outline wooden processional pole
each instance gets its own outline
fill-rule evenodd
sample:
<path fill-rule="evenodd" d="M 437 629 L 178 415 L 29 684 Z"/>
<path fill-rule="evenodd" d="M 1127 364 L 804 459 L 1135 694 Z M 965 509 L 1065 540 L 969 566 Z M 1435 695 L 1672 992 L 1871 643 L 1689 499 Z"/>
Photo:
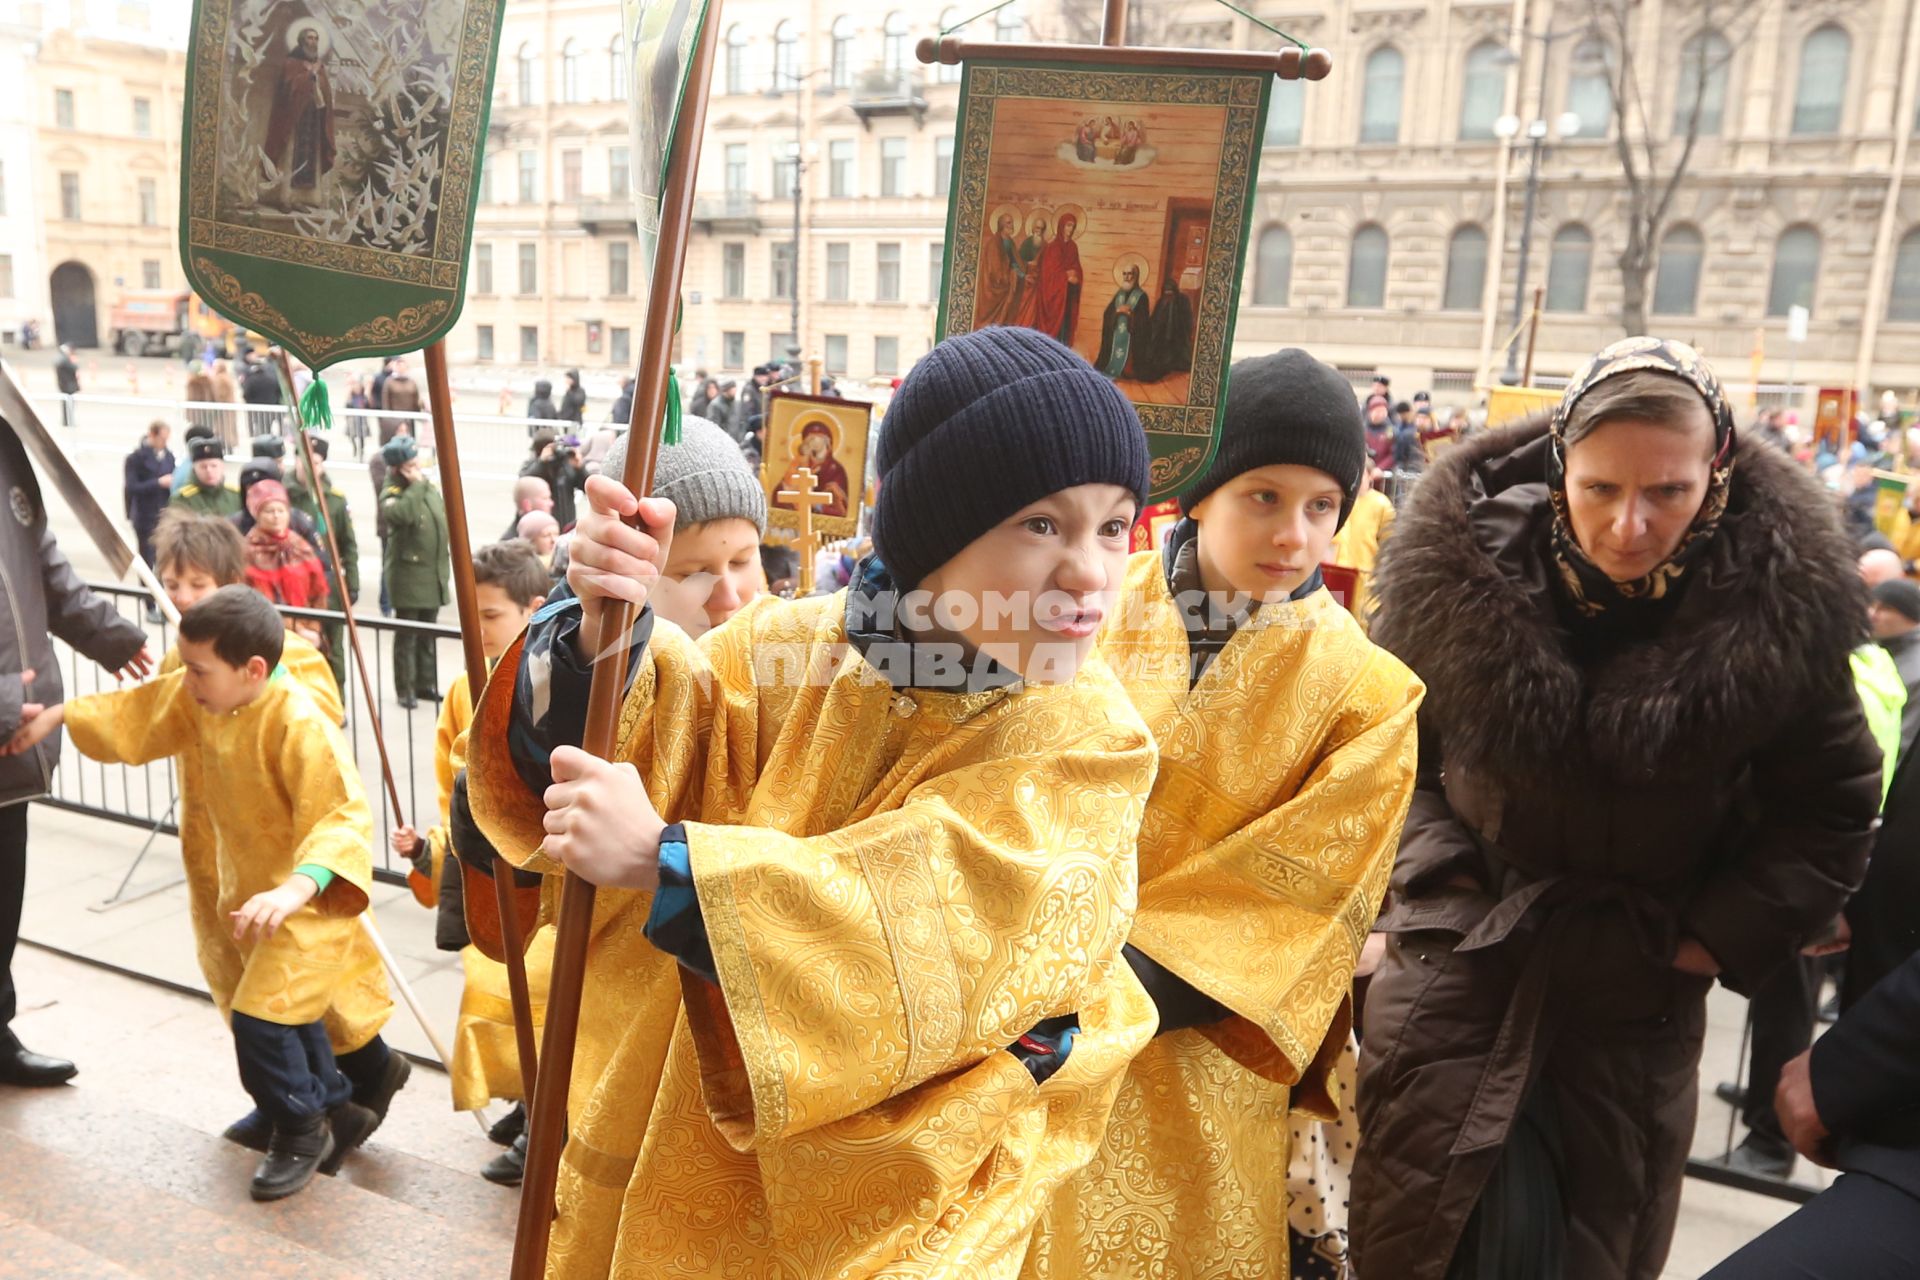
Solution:
<path fill-rule="evenodd" d="M 630 492 L 643 497 L 651 493 L 669 389 L 671 354 L 700 151 L 708 105 L 722 0 L 707 0 L 672 138 L 660 207 L 659 238 L 649 286 L 646 329 L 635 388 L 623 483 Z M 559 1158 L 566 1137 L 567 1103 L 595 897 L 595 886 L 568 871 L 561 892 L 538 1083 L 529 1112 L 528 1147 L 511 1280 L 542 1280 L 546 1265 Z M 582 746 L 586 752 L 610 760 L 615 750 L 620 704 L 636 612 L 628 606 L 608 601 L 601 626 L 602 649 L 594 666 Z"/>
<path fill-rule="evenodd" d="M 478 707 L 489 676 L 480 624 L 466 504 L 452 412 L 452 397 L 443 340 L 425 348 L 429 408 L 447 518 L 454 593 L 471 707 Z M 496 858 L 491 878 L 499 920 L 503 955 L 507 971 L 523 1098 L 532 1099 L 537 1081 L 537 1058 L 530 994 L 524 956 L 525 938 L 521 928 L 512 867 Z M 467 879 L 463 863 L 457 872 Z"/>

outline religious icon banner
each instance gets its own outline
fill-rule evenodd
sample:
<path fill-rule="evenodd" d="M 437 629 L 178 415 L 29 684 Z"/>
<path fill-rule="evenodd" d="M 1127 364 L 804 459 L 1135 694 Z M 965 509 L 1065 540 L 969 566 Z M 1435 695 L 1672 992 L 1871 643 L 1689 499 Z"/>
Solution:
<path fill-rule="evenodd" d="M 182 142 L 181 245 L 183 265 L 192 288 L 221 314 L 275 340 L 316 370 L 349 358 L 413 351 L 446 335 L 461 312 L 504 0 L 195 0 Z"/>
<path fill-rule="evenodd" d="M 766 435 L 760 477 L 768 498 L 770 527 L 796 532 L 800 530 L 798 503 L 778 495 L 803 491 L 798 472 L 804 468 L 812 472 L 814 493 L 827 496 L 813 505 L 812 533 L 822 540 L 852 537 L 857 532 L 863 501 L 872 408 L 869 402 L 777 392 L 768 398 Z"/>
<path fill-rule="evenodd" d="M 993 325 L 1018 325 L 1049 333 L 1087 358 L 1135 402 L 1153 451 L 1150 502 L 1176 495 L 1202 475 L 1216 449 L 1271 75 L 1254 71 L 1098 65 L 1092 51 L 1069 63 L 969 59 L 964 66 L 938 338 Z"/>

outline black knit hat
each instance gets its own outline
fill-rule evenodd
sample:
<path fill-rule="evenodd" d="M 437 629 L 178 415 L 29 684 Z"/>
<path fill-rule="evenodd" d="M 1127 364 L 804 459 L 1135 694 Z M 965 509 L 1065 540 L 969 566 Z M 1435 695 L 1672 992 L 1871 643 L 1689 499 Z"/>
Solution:
<path fill-rule="evenodd" d="M 1879 583 L 1872 590 L 1872 598 L 1878 604 L 1900 614 L 1912 622 L 1920 623 L 1920 585 L 1903 577 Z"/>
<path fill-rule="evenodd" d="M 872 530 L 875 549 L 901 589 L 910 589 L 995 525 L 1036 500 L 1076 485 L 1117 484 L 1143 501 L 1149 480 L 1149 452 L 1135 409 L 1113 384 L 1067 347 L 1034 330 L 994 326 L 943 341 L 913 367 L 893 397 L 885 415 L 877 447 L 879 488 Z"/>
<path fill-rule="evenodd" d="M 1222 438 L 1214 460 L 1205 475 L 1180 498 L 1182 510 L 1188 513 L 1211 493 L 1240 474 L 1261 466 L 1293 464 L 1311 467 L 1332 476 L 1343 492 L 1339 521 L 1343 525 L 1365 480 L 1367 446 L 1365 428 L 1353 388 L 1339 371 L 1298 348 L 1287 348 L 1269 355 L 1238 361 L 1229 370 Z"/>

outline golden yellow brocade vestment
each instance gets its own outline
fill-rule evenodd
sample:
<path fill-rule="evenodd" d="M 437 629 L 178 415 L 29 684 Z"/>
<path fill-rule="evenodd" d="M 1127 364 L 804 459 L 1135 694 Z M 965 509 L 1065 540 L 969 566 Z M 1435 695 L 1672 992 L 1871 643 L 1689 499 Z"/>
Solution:
<path fill-rule="evenodd" d="M 454 1109 L 466 1111 L 482 1108 L 492 1099 L 524 1099 L 507 968 L 470 944 L 460 951 L 464 982 L 448 1069 Z M 466 735 L 474 713 L 467 675 L 462 671 L 447 688 L 437 726 L 435 764 L 440 824 L 426 833 L 436 886 L 446 874 L 460 874 L 452 858 L 447 826 L 455 778 L 465 766 Z M 542 1025 L 551 965 L 553 928 L 541 927 L 528 940 L 525 963 L 536 1038 Z"/>
<path fill-rule="evenodd" d="M 1326 591 L 1262 609 L 1238 630 L 1191 691 L 1188 632 L 1168 591 L 1159 552 L 1133 556 L 1121 603 L 1101 648 L 1155 737 L 1160 763 L 1139 843 L 1140 901 L 1129 942 L 1232 1013 L 1226 1021 L 1157 1036 L 1129 1071 L 1098 1155 L 1053 1201 L 1031 1248 L 1025 1275 L 1046 1280 L 1271 1280 L 1288 1275 L 1286 1180 L 1288 1102 L 1331 1116 L 1324 1071 L 1346 1042 L 1351 974 L 1381 901 L 1413 786 L 1420 682 L 1403 664 L 1371 643 Z"/>
<path fill-rule="evenodd" d="M 270 680 L 254 703 L 218 717 L 199 708 L 184 689 L 184 671 L 176 670 L 132 689 L 74 699 L 66 704 L 66 726 L 76 750 L 98 761 L 137 764 L 171 754 L 195 757 L 213 849 L 212 867 L 189 866 L 189 875 L 217 876 L 214 913 L 231 934 L 229 915 L 254 895 L 280 886 L 303 863 L 331 870 L 334 881 L 267 939 L 234 943 L 242 968 L 222 1000 L 222 1007 L 282 1025 L 303 1025 L 323 1018 L 343 985 L 353 980 L 364 937 L 356 916 L 366 909 L 371 879 L 372 818 L 348 745 L 339 728 L 300 683 L 283 673 Z"/>
<path fill-rule="evenodd" d="M 894 689 L 847 643 L 844 594 L 795 602 L 764 598 L 695 643 L 660 621 L 623 710 L 618 757 L 635 765 L 664 818 L 685 823 L 692 871 L 720 983 L 675 968 L 640 936 L 651 895 L 602 891 L 586 976 L 580 1090 L 563 1166 L 549 1275 L 814 1280 L 879 1276 L 988 1280 L 1015 1275 L 1037 1215 L 1062 1180 L 1092 1156 L 1127 1062 L 1151 1033 L 1152 1007 L 1119 953 L 1134 903 L 1134 843 L 1153 764 L 1151 743 L 1123 691 L 1096 659 L 1071 684 L 965 693 Z M 516 777 L 503 747 L 512 681 L 492 681 L 471 737 L 469 775 L 477 819 L 504 855 L 536 866 L 542 807 Z M 1045 1018 L 1072 1013 L 1082 1030 L 1062 1068 L 1041 1085 L 1006 1047 Z"/>
<path fill-rule="evenodd" d="M 222 914 L 214 832 L 206 807 L 210 795 L 201 773 L 199 752 L 184 749 L 174 756 L 177 793 L 176 815 L 197 957 L 211 995 L 223 1017 L 227 1014 L 244 969 L 244 956 L 232 936 L 231 921 Z M 385 970 L 371 941 L 363 936 L 354 938 L 351 956 L 323 1020 L 334 1053 L 346 1054 L 365 1046 L 388 1022 L 393 1008 Z M 337 726 L 346 719 L 340 692 L 324 655 L 303 637 L 290 630 L 285 633 L 281 663 L 287 676 L 307 690 L 320 713 Z M 177 649 L 170 649 L 162 662 L 159 674 L 166 675 L 181 666 Z"/>

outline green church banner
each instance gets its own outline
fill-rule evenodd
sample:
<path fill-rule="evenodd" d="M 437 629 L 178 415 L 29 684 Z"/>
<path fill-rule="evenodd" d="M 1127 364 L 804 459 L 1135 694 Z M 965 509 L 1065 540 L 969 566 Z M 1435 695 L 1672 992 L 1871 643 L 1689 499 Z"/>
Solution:
<path fill-rule="evenodd" d="M 182 263 L 193 290 L 222 315 L 272 338 L 316 370 L 346 359 L 414 351 L 448 334 L 461 312 L 504 0 L 196 0 L 188 65 L 180 222 Z"/>

